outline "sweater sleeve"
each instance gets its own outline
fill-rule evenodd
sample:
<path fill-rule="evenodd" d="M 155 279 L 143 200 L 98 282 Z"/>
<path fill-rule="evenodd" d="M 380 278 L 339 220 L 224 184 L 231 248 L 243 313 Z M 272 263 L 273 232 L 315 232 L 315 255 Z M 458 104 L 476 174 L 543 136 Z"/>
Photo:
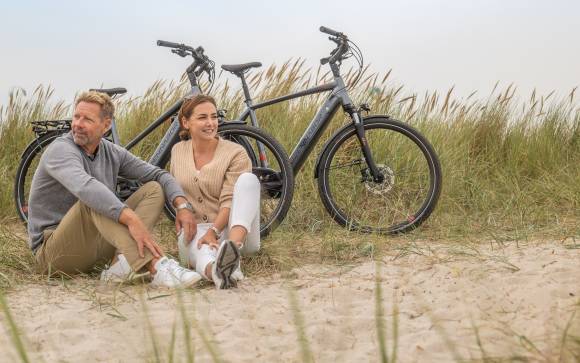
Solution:
<path fill-rule="evenodd" d="M 240 147 L 232 158 L 225 174 L 222 188 L 219 199 L 219 209 L 226 208 L 231 208 L 234 185 L 240 175 L 245 172 L 251 172 L 252 166 L 250 159 L 244 149 Z"/>
<path fill-rule="evenodd" d="M 124 177 L 131 179 L 136 179 L 143 183 L 151 181 L 157 181 L 161 185 L 167 200 L 171 202 L 177 197 L 180 196 L 185 197 L 185 194 L 182 189 L 173 177 L 165 170 L 159 168 L 144 161 L 122 148 L 117 149 L 122 154 L 120 158 L 121 161 L 120 165 L 119 174 Z"/>
<path fill-rule="evenodd" d="M 80 201 L 99 213 L 112 219 L 118 221 L 122 209 L 126 207 L 109 188 L 94 177 L 88 174 L 84 168 L 82 157 L 74 147 L 64 142 L 57 141 L 48 148 L 43 156 L 43 161 L 46 172 L 63 186 Z"/>

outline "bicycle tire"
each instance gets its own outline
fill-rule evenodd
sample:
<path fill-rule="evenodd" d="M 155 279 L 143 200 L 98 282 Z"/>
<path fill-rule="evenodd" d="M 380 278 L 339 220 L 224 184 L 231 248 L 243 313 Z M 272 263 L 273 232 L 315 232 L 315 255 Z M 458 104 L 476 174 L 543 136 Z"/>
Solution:
<path fill-rule="evenodd" d="M 262 186 L 261 201 L 261 213 L 260 234 L 262 238 L 270 234 L 283 220 L 287 214 L 292 201 L 294 189 L 294 177 L 288 157 L 280 143 L 264 131 L 258 128 L 244 124 L 234 123 L 229 124 L 226 122 L 218 127 L 218 134 L 223 138 L 238 143 L 244 147 L 249 156 L 253 166 L 253 173 L 257 175 Z M 276 165 L 270 168 L 262 168 L 257 165 L 260 159 L 259 154 L 255 145 L 255 140 L 260 142 L 267 148 L 267 156 L 270 161 L 275 161 Z M 171 220 L 175 220 L 175 212 L 172 204 L 166 201 L 165 208 L 166 213 Z M 270 204 L 274 204 L 273 208 Z"/>
<path fill-rule="evenodd" d="M 15 178 L 13 193 L 17 213 L 21 220 L 26 223 L 28 220 L 28 194 L 31 181 L 41 155 L 45 148 L 57 138 L 69 131 L 70 130 L 57 130 L 55 131 L 50 131 L 30 143 L 22 154 Z"/>
<path fill-rule="evenodd" d="M 375 163 L 385 176 L 383 183 L 375 183 L 366 164 L 354 125 L 350 124 L 337 131 L 324 147 L 317 169 L 319 195 L 327 211 L 336 222 L 349 229 L 368 233 L 391 234 L 403 233 L 413 230 L 423 223 L 434 210 L 441 192 L 442 184 L 441 165 L 434 149 L 424 136 L 407 124 L 384 116 L 368 116 L 363 121 L 367 140 Z"/>

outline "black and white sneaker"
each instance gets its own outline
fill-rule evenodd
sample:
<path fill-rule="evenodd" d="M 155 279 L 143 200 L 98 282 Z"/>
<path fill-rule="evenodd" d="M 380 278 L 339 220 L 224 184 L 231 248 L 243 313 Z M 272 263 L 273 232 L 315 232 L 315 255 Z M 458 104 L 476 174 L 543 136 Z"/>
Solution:
<path fill-rule="evenodd" d="M 217 289 L 229 289 L 237 286 L 237 280 L 232 276 L 239 267 L 240 261 L 240 253 L 235 243 L 229 239 L 223 242 L 218 250 L 216 259 L 212 266 L 212 278 Z"/>

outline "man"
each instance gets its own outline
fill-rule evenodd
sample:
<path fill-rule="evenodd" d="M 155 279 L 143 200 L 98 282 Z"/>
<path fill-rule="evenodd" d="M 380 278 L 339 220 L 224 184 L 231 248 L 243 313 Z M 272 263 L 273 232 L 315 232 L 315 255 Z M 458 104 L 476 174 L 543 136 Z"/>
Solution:
<path fill-rule="evenodd" d="M 63 273 L 69 275 L 92 270 L 97 264 L 109 261 L 118 253 L 122 254 L 117 262 L 108 270 L 103 272 L 102 277 L 128 277 L 130 272 L 151 271 L 153 286 L 180 287 L 191 285 L 202 277 L 195 272 L 180 267 L 177 262 L 163 256 L 163 251 L 154 239 L 151 232 L 163 208 L 165 199 L 171 200 L 177 211 L 176 227 L 191 238 L 195 235 L 196 225 L 193 210 L 182 190 L 170 174 L 141 160 L 122 148 L 102 138 L 110 127 L 115 107 L 108 95 L 96 92 L 85 92 L 76 100 L 71 132 L 55 140 L 46 150 L 41 159 L 32 181 L 29 203 L 29 215 L 28 230 L 30 242 L 38 266 L 43 273 Z M 123 203 L 114 194 L 118 176 L 139 180 L 144 185 Z"/>

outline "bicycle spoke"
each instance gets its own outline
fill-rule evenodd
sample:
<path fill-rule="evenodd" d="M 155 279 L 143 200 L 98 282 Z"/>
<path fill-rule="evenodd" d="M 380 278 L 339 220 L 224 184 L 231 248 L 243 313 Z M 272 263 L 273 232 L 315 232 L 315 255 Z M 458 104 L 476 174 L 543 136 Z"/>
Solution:
<path fill-rule="evenodd" d="M 362 153 L 358 139 L 354 133 L 340 141 L 340 145 L 334 147 L 331 161 L 325 164 L 325 189 L 332 204 L 331 212 L 337 217 L 341 217 L 349 227 L 365 230 L 387 230 L 414 222 L 429 197 L 432 178 L 428 162 L 424 154 L 412 139 L 404 134 L 385 127 L 374 127 L 364 130 L 374 162 L 384 178 L 382 182 L 376 183 Z"/>

